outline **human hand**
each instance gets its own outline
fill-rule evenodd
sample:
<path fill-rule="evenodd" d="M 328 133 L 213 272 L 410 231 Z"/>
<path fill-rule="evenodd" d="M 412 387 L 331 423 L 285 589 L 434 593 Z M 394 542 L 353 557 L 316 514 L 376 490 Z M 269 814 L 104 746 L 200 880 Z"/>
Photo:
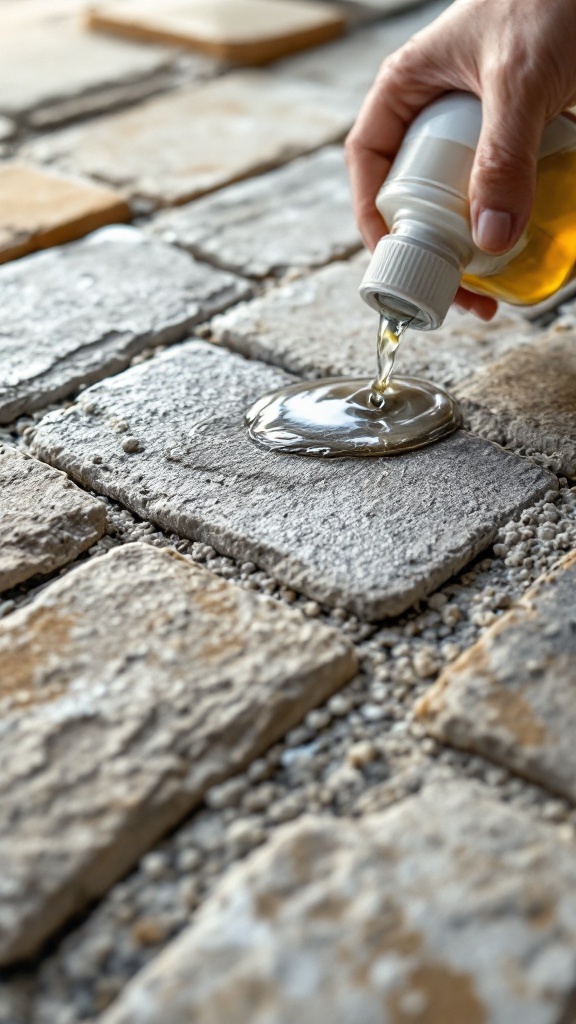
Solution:
<path fill-rule="evenodd" d="M 573 56 L 576 37 L 576 0 L 455 0 L 444 13 L 384 61 L 345 144 L 356 217 L 366 245 L 372 250 L 387 228 L 374 203 L 408 126 L 424 107 L 446 91 L 461 90 L 475 94 L 482 100 L 483 124 L 470 181 L 469 197 L 473 238 L 480 249 L 490 253 L 504 253 L 517 242 L 529 220 L 534 197 L 538 149 L 544 125 L 576 101 L 576 61 Z M 498 309 L 495 300 L 460 288 L 454 302 L 488 320 Z"/>

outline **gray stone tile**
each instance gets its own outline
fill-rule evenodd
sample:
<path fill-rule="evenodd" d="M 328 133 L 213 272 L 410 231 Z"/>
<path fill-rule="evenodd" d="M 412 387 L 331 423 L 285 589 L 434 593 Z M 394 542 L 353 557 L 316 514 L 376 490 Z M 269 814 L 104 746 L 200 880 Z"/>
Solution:
<path fill-rule="evenodd" d="M 540 579 L 512 609 L 486 632 L 480 641 L 449 666 L 418 707 L 418 715 L 431 733 L 442 741 L 480 753 L 572 800 L 576 800 L 576 753 L 574 747 L 576 724 L 574 693 L 576 655 L 576 552 L 572 552 L 550 573 Z"/>
<path fill-rule="evenodd" d="M 290 268 L 309 268 L 351 255 L 363 245 L 353 216 L 348 174 L 341 147 L 330 147 L 262 176 L 237 184 L 183 207 L 160 213 L 152 223 L 152 229 L 167 241 L 183 245 L 200 258 L 206 258 L 220 266 L 258 277 L 282 273 Z"/>
<path fill-rule="evenodd" d="M 267 845 L 227 874 L 199 912 L 194 923 L 128 985 L 116 1003 L 101 1017 L 104 1024 L 178 1024 L 185 1019 L 208 1023 L 225 1017 L 228 1024 L 245 1022 L 361 1024 L 553 1024 L 573 1019 L 573 983 L 576 970 L 576 861 L 574 844 L 562 841 L 524 813 L 497 802 L 478 784 L 460 781 L 431 787 L 383 813 L 351 821 L 309 816 L 280 830 Z"/>
<path fill-rule="evenodd" d="M 266 71 L 238 71 L 198 86 L 187 87 L 91 123 L 74 126 L 37 139 L 24 146 L 22 151 L 36 161 L 55 163 L 62 168 L 115 183 L 128 194 L 166 205 L 181 203 L 340 139 L 350 124 L 352 104 L 344 95 L 336 97 L 331 89 L 301 81 L 291 81 Z"/>
<path fill-rule="evenodd" d="M 103 535 L 106 525 L 106 509 L 103 503 L 76 487 L 65 475 L 11 448 L 0 444 L 0 592 L 8 589 L 38 573 L 49 573 L 70 561 L 93 544 Z"/>
<path fill-rule="evenodd" d="M 29 412 L 73 391 L 80 383 L 90 383 L 125 367 L 133 355 L 150 345 L 169 342 L 184 336 L 194 325 L 250 292 L 249 286 L 239 278 L 195 261 L 192 257 L 129 227 L 102 228 L 81 242 L 35 254 L 0 268 L 0 302 L 3 314 L 0 329 L 0 422 L 8 422 L 23 412 Z"/>
<path fill-rule="evenodd" d="M 368 619 L 397 614 L 442 583 L 491 542 L 500 525 L 546 492 L 554 478 L 534 465 L 477 438 L 460 433 L 431 448 L 392 459 L 319 460 L 265 453 L 246 438 L 242 422 L 246 407 L 263 394 L 293 380 L 283 372 L 195 340 L 173 349 L 83 393 L 76 408 L 44 417 L 35 436 L 36 452 L 100 493 L 111 495 L 148 519 L 182 535 L 209 543 L 227 555 L 256 562 L 283 582 L 329 605 L 342 605 Z M 117 434 L 118 421 L 124 421 L 128 435 Z"/>
<path fill-rule="evenodd" d="M 215 339 L 242 354 L 263 360 L 305 377 L 316 377 L 345 374 L 372 375 L 376 367 L 376 349 L 377 315 L 359 298 L 358 289 L 368 258 L 363 254 L 357 258 L 344 263 L 336 263 L 304 278 L 281 286 L 252 301 L 240 304 L 212 321 L 211 329 Z M 447 386 L 469 375 L 482 365 L 490 362 L 510 349 L 516 349 L 534 337 L 535 331 L 519 314 L 509 308 L 502 309 L 488 325 L 472 315 L 452 310 L 441 328 L 434 332 L 408 331 L 399 349 L 396 362 L 396 372 L 412 375 L 420 375 Z"/>
<path fill-rule="evenodd" d="M 0 857 L 1 863 L 0 964 L 33 954 L 46 937 L 123 875 L 147 849 L 189 812 L 209 786 L 242 768 L 354 674 L 357 662 L 351 645 L 338 633 L 268 599 L 258 598 L 171 553 L 137 543 L 92 560 L 44 590 L 36 600 L 0 623 L 0 661 L 4 667 L 0 684 Z"/>
<path fill-rule="evenodd" d="M 474 431 L 503 445 L 539 453 L 553 470 L 572 478 L 576 477 L 576 340 L 574 328 L 551 327 L 547 334 L 516 352 L 509 352 L 499 360 L 478 371 L 476 375 L 454 390 L 461 403 L 468 422 Z"/>

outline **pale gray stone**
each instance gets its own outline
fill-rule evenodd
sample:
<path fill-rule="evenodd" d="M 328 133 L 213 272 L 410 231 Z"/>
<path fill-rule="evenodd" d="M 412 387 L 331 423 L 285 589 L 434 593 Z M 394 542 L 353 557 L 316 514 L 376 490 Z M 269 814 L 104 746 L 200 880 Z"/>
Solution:
<path fill-rule="evenodd" d="M 97 231 L 84 240 L 29 256 L 0 268 L 0 305 L 3 313 L 0 328 L 0 422 L 8 422 L 24 411 L 29 412 L 73 391 L 80 384 L 89 383 L 125 367 L 132 356 L 147 346 L 167 343 L 183 337 L 196 324 L 250 292 L 249 286 L 241 279 L 196 261 L 190 256 L 127 226 L 114 226 Z"/>
<path fill-rule="evenodd" d="M 77 125 L 31 141 L 21 151 L 36 161 L 54 163 L 75 172 L 117 184 L 125 193 L 167 205 L 180 203 L 279 164 L 343 137 L 353 116 L 352 100 L 343 95 L 335 96 L 331 89 L 304 81 L 285 79 L 266 70 L 233 72 L 202 85 L 190 86 L 141 104 L 132 109 L 101 118 L 97 122 Z"/>
<path fill-rule="evenodd" d="M 16 126 L 12 120 L 4 116 L 0 116 L 0 142 L 4 141 L 12 136 L 16 130 Z"/>
<path fill-rule="evenodd" d="M 97 541 L 104 533 L 106 526 L 106 508 L 102 502 L 80 490 L 65 475 L 12 448 L 0 444 L 0 592 L 8 589 L 38 573 L 49 573 L 70 561 Z"/>
<path fill-rule="evenodd" d="M 346 607 L 369 620 L 399 613 L 443 582 L 492 541 L 499 526 L 554 485 L 551 474 L 478 438 L 460 433 L 432 447 L 394 459 L 321 460 L 264 452 L 249 441 L 242 426 L 245 409 L 261 395 L 295 380 L 286 373 L 199 341 L 192 340 L 83 393 L 77 406 L 44 417 L 34 438 L 35 450 L 45 459 L 99 492 L 112 496 L 143 516 L 177 533 L 209 544 L 240 561 L 252 560 L 292 588 L 326 604 Z M 124 453 L 115 426 L 120 419 L 141 445 L 135 454 Z M 101 462 L 93 462 L 93 452 L 100 452 Z"/>
<path fill-rule="evenodd" d="M 330 147 L 262 176 L 237 184 L 174 210 L 160 213 L 152 223 L 152 229 L 167 241 L 183 245 L 200 258 L 206 258 L 220 266 L 258 277 L 281 273 L 290 268 L 309 268 L 351 255 L 361 247 L 362 243 L 353 215 L 348 173 L 341 148 Z"/>
<path fill-rule="evenodd" d="M 173 553 L 138 544 L 123 546 L 72 571 L 0 625 L 1 704 L 0 733 L 0 962 L 4 964 L 34 953 L 46 937 L 123 875 L 162 835 L 186 815 L 211 785 L 240 770 L 353 675 L 357 662 L 351 644 L 333 630 L 220 579 Z"/>
<path fill-rule="evenodd" d="M 258 358 L 300 375 L 311 378 L 344 374 L 373 376 L 376 369 L 377 314 L 360 299 L 358 290 L 368 259 L 363 255 L 344 263 L 336 263 L 304 278 L 281 286 L 250 302 L 240 304 L 212 321 L 211 330 L 218 341 L 247 356 Z M 447 386 L 469 375 L 480 366 L 534 338 L 534 329 L 518 314 L 509 308 L 502 308 L 491 323 L 484 323 L 472 314 L 451 310 L 443 326 L 434 332 L 408 331 L 398 350 L 394 372 L 425 377 Z"/>
<path fill-rule="evenodd" d="M 576 849 L 521 812 L 500 803 L 477 784 L 460 781 L 431 786 L 386 812 L 353 820 L 309 816 L 276 832 L 271 841 L 226 875 L 189 928 L 135 978 L 101 1020 L 103 1024 L 206 1024 L 225 1019 L 228 1024 L 319 1024 L 556 1024 L 573 1019 L 573 988 L 576 971 Z"/>
<path fill-rule="evenodd" d="M 550 573 L 540 579 L 512 609 L 486 632 L 480 641 L 447 667 L 437 683 L 419 704 L 418 713 L 429 731 L 444 742 L 478 752 L 571 799 L 576 801 L 576 709 L 574 703 L 576 651 L 576 552 L 572 552 Z"/>
<path fill-rule="evenodd" d="M 474 377 L 466 381 L 455 391 L 471 428 L 476 432 L 509 447 L 529 449 L 545 456 L 547 462 L 554 470 L 572 478 L 576 477 L 576 330 L 561 326 L 551 328 L 548 334 L 480 370 Z"/>

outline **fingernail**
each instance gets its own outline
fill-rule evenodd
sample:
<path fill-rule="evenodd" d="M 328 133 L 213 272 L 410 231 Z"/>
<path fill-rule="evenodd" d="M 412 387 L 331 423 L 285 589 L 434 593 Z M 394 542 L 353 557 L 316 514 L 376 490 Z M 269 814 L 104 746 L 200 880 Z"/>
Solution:
<path fill-rule="evenodd" d="M 478 247 L 486 251 L 499 253 L 505 251 L 510 247 L 513 227 L 512 216 L 508 212 L 484 209 L 478 214 L 475 233 L 475 240 Z"/>

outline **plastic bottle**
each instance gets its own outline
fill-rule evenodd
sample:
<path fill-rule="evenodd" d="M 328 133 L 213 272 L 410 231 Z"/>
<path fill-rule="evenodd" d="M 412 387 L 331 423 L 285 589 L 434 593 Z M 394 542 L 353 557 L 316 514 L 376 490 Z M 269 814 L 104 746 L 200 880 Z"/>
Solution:
<path fill-rule="evenodd" d="M 480 100 L 470 94 L 452 92 L 425 108 L 410 127 L 375 203 L 391 232 L 378 243 L 359 291 L 366 302 L 379 311 L 414 316 L 411 327 L 429 331 L 441 325 L 461 282 L 468 289 L 514 304 L 532 305 L 553 295 L 571 276 L 576 260 L 576 123 L 566 115 L 559 116 L 544 129 L 539 155 L 536 197 L 530 223 L 518 243 L 506 254 L 495 256 L 481 252 L 472 241 L 468 195 L 469 180 L 481 128 L 482 112 Z"/>

